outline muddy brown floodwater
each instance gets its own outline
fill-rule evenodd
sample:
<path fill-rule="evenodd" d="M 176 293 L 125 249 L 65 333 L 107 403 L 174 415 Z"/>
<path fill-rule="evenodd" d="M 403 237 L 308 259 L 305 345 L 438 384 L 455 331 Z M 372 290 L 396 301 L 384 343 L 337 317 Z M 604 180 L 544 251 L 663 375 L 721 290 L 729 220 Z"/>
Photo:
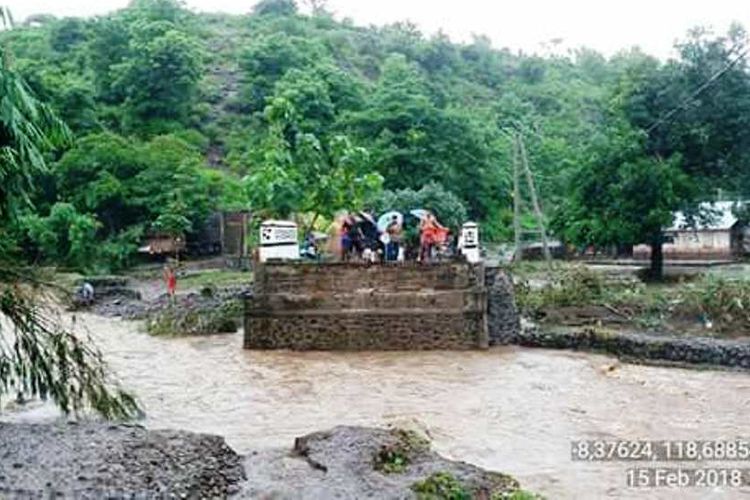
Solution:
<path fill-rule="evenodd" d="M 545 494 L 549 498 L 716 498 L 737 497 L 750 498 L 749 490 L 632 490 L 624 484 L 628 463 L 584 463 L 571 461 L 570 441 L 582 439 L 718 439 L 749 438 L 750 376 L 746 373 L 691 370 L 621 364 L 609 357 L 581 353 L 513 348 L 471 352 L 375 352 L 371 353 L 265 352 L 242 350 L 242 333 L 200 338 L 155 338 L 142 333 L 138 323 L 84 315 L 78 321 L 86 325 L 124 385 L 138 396 L 147 413 L 146 425 L 153 428 L 177 428 L 223 435 L 239 453 L 266 447 L 289 447 L 296 436 L 342 424 L 379 426 L 397 424 L 428 431 L 439 453 L 516 476 L 526 488 Z M 40 420 L 53 415 L 48 405 L 10 415 L 11 420 Z"/>

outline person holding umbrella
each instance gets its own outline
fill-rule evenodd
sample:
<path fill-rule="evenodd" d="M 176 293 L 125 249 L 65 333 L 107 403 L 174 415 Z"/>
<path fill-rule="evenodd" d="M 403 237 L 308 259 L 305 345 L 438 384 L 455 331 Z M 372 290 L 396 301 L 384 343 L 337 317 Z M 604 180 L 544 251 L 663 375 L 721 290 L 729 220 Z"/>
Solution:
<path fill-rule="evenodd" d="M 395 211 L 390 211 L 380 216 L 377 223 L 378 228 L 385 236 L 381 239 L 385 244 L 385 261 L 397 261 L 403 236 L 403 215 Z"/>
<path fill-rule="evenodd" d="M 386 229 L 389 238 L 386 247 L 386 260 L 392 262 L 398 260 L 399 252 L 402 239 L 402 235 L 403 231 L 402 226 L 397 215 L 393 215 Z"/>

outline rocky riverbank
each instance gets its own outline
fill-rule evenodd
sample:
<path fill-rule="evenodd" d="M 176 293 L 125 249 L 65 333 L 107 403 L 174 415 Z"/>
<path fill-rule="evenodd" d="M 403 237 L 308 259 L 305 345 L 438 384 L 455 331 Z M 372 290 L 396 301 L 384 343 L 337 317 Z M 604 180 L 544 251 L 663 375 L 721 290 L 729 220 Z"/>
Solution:
<path fill-rule="evenodd" d="M 252 452 L 243 458 L 232 450 L 221 437 L 180 431 L 150 430 L 131 425 L 85 422 L 80 423 L 30 424 L 0 423 L 0 497 L 15 499 L 62 497 L 89 498 L 289 498 L 505 498 L 519 490 L 518 482 L 510 476 L 485 470 L 469 464 L 446 459 L 431 450 L 428 441 L 409 431 L 342 426 L 296 438 L 292 449 L 275 449 Z"/>
<path fill-rule="evenodd" d="M 128 320 L 145 320 L 148 333 L 160 335 L 197 335 L 236 332 L 241 322 L 242 299 L 253 291 L 248 285 L 219 287 L 210 285 L 180 293 L 171 300 L 165 293 L 157 294 L 145 294 L 140 291 L 138 284 L 127 278 L 117 277 L 87 278 L 96 291 L 94 301 L 85 302 L 75 294 L 69 308 L 75 311 L 85 311 L 107 317 L 118 317 Z"/>
<path fill-rule="evenodd" d="M 149 299 L 144 299 L 141 295 L 129 288 L 124 287 L 98 294 L 95 302 L 85 309 L 93 313 L 108 317 L 119 317 L 129 320 L 139 320 L 146 319 L 168 308 L 173 305 L 180 309 L 201 311 L 214 309 L 241 298 L 252 291 L 249 287 L 235 286 L 231 287 L 205 287 L 200 290 L 191 291 L 177 295 L 173 304 L 165 293 Z"/>
<path fill-rule="evenodd" d="M 732 340 L 703 337 L 677 337 L 627 332 L 619 332 L 591 327 L 579 329 L 560 330 L 556 329 L 543 329 L 536 326 L 525 325 L 511 342 L 523 346 L 562 349 L 585 350 L 610 354 L 627 360 L 664 362 L 708 366 L 717 366 L 750 370 L 750 340 Z"/>

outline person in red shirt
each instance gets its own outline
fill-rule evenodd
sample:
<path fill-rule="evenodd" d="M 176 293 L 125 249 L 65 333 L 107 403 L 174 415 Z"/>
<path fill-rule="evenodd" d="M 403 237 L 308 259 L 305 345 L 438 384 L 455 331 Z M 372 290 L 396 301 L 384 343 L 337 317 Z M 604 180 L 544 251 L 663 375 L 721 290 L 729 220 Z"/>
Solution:
<path fill-rule="evenodd" d="M 439 245 L 443 243 L 447 237 L 449 231 L 437 221 L 436 217 L 432 213 L 428 213 L 420 222 L 420 251 L 419 260 L 422 262 L 428 262 L 432 256 L 432 250 L 435 245 Z"/>
<path fill-rule="evenodd" d="M 175 271 L 173 267 L 168 264 L 164 267 L 163 275 L 167 288 L 167 293 L 170 301 L 173 301 L 175 296 L 177 279 Z"/>

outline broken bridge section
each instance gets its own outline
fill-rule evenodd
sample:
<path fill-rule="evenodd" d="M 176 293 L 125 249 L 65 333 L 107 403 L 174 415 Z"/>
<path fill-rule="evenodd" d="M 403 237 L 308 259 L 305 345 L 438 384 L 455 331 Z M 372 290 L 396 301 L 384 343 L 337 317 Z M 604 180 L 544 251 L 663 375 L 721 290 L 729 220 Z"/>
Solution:
<path fill-rule="evenodd" d="M 484 265 L 464 262 L 383 264 L 341 263 L 268 262 L 256 265 L 254 295 L 246 300 L 244 347 L 250 349 L 340 350 L 406 350 L 487 348 L 492 340 L 501 338 L 497 334 L 489 335 L 498 326 L 488 323 L 488 301 L 509 300 L 513 313 L 512 292 L 508 297 L 488 296 Z"/>

